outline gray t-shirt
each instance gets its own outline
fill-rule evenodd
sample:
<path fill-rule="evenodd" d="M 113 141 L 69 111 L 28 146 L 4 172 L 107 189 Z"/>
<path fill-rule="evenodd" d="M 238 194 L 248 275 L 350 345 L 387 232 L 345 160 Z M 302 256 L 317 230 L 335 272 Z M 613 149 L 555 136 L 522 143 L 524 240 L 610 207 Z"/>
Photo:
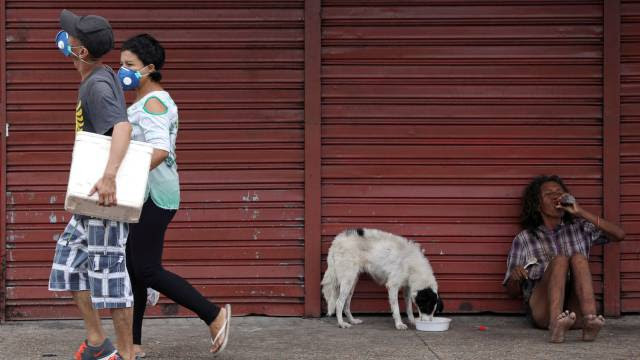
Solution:
<path fill-rule="evenodd" d="M 76 111 L 76 131 L 86 131 L 110 136 L 112 127 L 117 123 L 127 121 L 127 113 L 123 90 L 119 84 L 117 76 L 110 67 L 104 65 L 95 69 L 82 83 L 79 89 L 78 100 Z"/>

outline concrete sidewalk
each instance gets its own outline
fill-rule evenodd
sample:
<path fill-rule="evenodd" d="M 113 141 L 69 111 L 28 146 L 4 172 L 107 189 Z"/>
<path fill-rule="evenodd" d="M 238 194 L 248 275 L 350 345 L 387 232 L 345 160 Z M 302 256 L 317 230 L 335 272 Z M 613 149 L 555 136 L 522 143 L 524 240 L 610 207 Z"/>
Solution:
<path fill-rule="evenodd" d="M 363 316 L 364 323 L 344 330 L 337 327 L 335 317 L 316 319 L 260 317 L 233 317 L 229 345 L 220 359 L 491 359 L 640 359 L 640 315 L 628 316 L 617 319 L 609 319 L 596 342 L 588 343 L 580 341 L 581 331 L 570 331 L 564 344 L 549 344 L 546 340 L 546 332 L 530 328 L 523 317 L 488 315 L 475 316 L 453 316 L 451 330 L 441 333 L 427 333 L 414 330 L 401 331 L 395 330 L 390 316 Z M 85 335 L 81 321 L 30 321 L 26 322 L 10 322 L 0 326 L 0 359 L 70 359 Z M 200 319 L 146 319 L 143 332 L 148 359 L 211 359 L 207 330 Z M 109 321 L 104 321 L 105 329 L 112 335 L 113 329 Z M 480 325 L 487 326 L 487 331 L 477 330 Z"/>

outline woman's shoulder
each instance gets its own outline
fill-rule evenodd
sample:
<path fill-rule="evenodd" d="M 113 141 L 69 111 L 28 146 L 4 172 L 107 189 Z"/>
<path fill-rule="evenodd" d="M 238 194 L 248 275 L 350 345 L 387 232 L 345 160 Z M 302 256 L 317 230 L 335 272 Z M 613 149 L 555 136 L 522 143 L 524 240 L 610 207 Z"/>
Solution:
<path fill-rule="evenodd" d="M 175 109 L 176 106 L 171 97 L 166 91 L 154 91 L 144 98 L 142 102 L 142 109 L 147 113 L 153 115 L 163 115 Z"/>
<path fill-rule="evenodd" d="M 143 106 L 143 110 L 148 113 L 152 115 L 165 115 L 168 111 L 168 106 L 159 98 L 155 96 L 150 96 L 152 97 L 147 98 Z"/>

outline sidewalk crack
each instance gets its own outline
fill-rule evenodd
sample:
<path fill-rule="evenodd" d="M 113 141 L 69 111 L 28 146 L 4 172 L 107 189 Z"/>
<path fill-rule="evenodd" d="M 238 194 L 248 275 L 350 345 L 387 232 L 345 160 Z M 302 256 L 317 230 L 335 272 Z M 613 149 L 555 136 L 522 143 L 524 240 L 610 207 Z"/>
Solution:
<path fill-rule="evenodd" d="M 431 348 L 427 342 L 416 333 L 415 335 L 428 349 L 438 360 L 442 360 L 435 351 Z"/>

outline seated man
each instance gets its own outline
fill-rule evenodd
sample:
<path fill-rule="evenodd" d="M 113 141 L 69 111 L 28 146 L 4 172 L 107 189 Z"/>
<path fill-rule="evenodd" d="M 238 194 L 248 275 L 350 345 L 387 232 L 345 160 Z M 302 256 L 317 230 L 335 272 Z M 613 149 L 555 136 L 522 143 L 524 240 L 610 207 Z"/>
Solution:
<path fill-rule="evenodd" d="M 527 306 L 527 315 L 536 327 L 550 330 L 550 341 L 556 343 L 563 342 L 565 333 L 570 328 L 583 328 L 583 341 L 593 341 L 604 324 L 604 318 L 600 315 L 596 315 L 596 304 L 588 258 L 592 246 L 610 241 L 620 241 L 626 236 L 622 228 L 580 207 L 559 176 L 537 176 L 526 188 L 523 198 L 523 207 L 520 220 L 523 230 L 514 239 L 507 259 L 507 271 L 503 283 L 512 297 L 522 295 Z"/>

